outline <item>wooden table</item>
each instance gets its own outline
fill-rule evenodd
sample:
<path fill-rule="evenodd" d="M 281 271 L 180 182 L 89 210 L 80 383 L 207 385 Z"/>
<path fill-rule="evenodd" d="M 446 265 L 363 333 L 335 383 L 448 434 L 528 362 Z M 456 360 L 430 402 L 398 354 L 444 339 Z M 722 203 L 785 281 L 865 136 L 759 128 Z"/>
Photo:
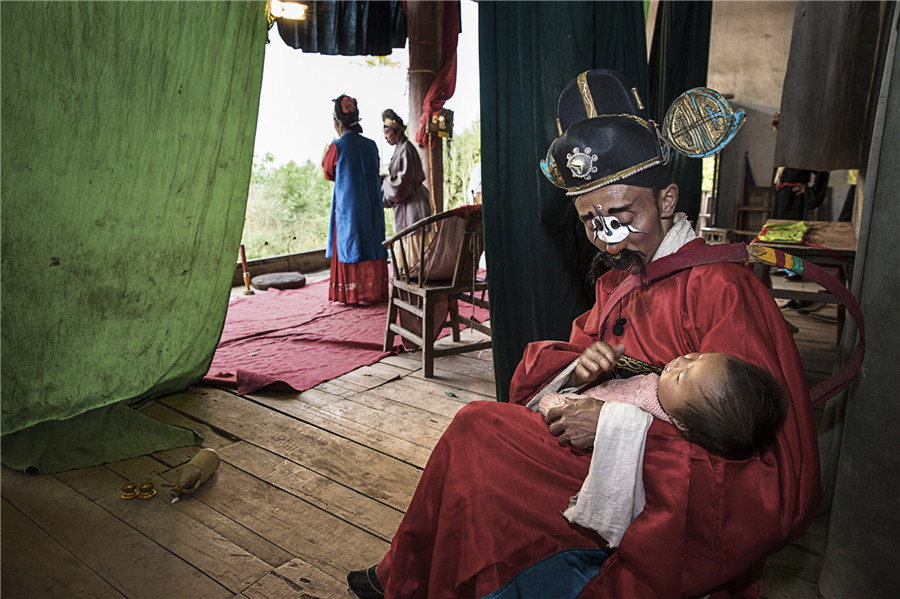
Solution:
<path fill-rule="evenodd" d="M 852 270 L 857 248 L 857 239 L 851 222 L 814 221 L 806 221 L 811 225 L 806 238 L 807 244 L 785 244 L 762 242 L 755 242 L 756 244 L 777 249 L 815 264 L 826 269 L 836 269 L 838 280 L 846 286 L 852 279 Z M 838 304 L 838 335 L 840 333 L 845 315 L 843 305 L 832 293 L 779 289 L 772 288 L 773 297 L 805 301 L 814 301 Z M 768 267 L 757 263 L 753 269 L 763 281 L 768 283 Z M 777 223 L 793 223 L 798 221 L 775 219 L 768 219 L 763 227 Z"/>

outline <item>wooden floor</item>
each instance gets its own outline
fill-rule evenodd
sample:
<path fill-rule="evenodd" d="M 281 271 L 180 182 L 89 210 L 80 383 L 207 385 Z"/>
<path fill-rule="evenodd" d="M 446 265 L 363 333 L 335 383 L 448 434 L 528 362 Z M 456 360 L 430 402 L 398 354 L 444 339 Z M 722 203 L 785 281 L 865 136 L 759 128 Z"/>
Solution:
<path fill-rule="evenodd" d="M 172 505 L 162 484 L 174 481 L 181 466 L 200 449 L 188 447 L 56 475 L 30 476 L 4 468 L 2 474 L 2 593 L 3 599 L 64 597 L 191 598 L 345 598 L 345 573 L 375 563 L 384 554 L 434 444 L 455 413 L 470 401 L 495 400 L 490 350 L 437 359 L 434 379 L 422 379 L 418 354 L 394 355 L 298 394 L 259 393 L 244 397 L 216 388 L 197 387 L 154 403 L 143 412 L 160 421 L 195 428 L 223 459 L 217 474 L 192 495 Z M 769 559 L 763 595 L 770 599 L 813 599 L 818 597 L 815 584 L 824 544 L 826 518 L 821 516 L 799 542 Z M 800 329 L 796 336 L 812 382 L 826 376 L 834 356 L 835 325 L 785 309 L 786 317 Z M 150 500 L 120 499 L 121 482 L 152 480 L 160 493 Z M 826 307 L 819 311 L 826 319 L 835 309 Z"/>

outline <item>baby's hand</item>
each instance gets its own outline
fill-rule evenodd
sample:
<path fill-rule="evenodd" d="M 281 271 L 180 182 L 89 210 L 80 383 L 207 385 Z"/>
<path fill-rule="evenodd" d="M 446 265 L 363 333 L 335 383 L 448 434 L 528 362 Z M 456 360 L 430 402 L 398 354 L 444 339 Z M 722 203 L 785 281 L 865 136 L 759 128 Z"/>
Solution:
<path fill-rule="evenodd" d="M 550 409 L 560 406 L 566 403 L 567 397 L 561 394 L 553 392 L 549 392 L 542 397 L 538 405 L 538 410 L 543 416 L 545 420 L 548 420 L 548 413 Z"/>

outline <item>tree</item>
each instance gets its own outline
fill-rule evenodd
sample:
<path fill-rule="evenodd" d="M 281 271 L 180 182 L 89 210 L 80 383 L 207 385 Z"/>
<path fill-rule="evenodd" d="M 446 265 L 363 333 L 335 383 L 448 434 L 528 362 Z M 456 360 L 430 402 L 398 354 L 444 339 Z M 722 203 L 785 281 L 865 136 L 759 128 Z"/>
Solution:
<path fill-rule="evenodd" d="M 481 161 L 480 120 L 472 124 L 472 126 L 456 136 L 444 146 L 443 154 L 444 166 L 444 187 L 445 209 L 451 209 L 470 202 L 467 196 L 467 190 L 471 173 L 474 166 Z"/>
<path fill-rule="evenodd" d="M 321 248 L 325 246 L 334 184 L 324 179 L 320 168 L 309 160 L 301 166 L 292 161 L 277 167 L 273 167 L 274 157 L 267 153 L 260 162 L 254 161 L 243 239 L 248 258 L 256 258 Z"/>

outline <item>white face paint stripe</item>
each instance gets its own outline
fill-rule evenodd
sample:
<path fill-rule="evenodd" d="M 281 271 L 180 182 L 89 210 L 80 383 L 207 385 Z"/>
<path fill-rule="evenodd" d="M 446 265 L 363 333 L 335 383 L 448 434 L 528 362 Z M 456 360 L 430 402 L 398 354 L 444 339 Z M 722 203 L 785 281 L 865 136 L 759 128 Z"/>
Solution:
<path fill-rule="evenodd" d="M 592 228 L 594 233 L 592 241 L 598 240 L 609 245 L 614 245 L 626 240 L 630 233 L 635 233 L 644 234 L 645 232 L 636 229 L 628 225 L 622 225 L 617 218 L 612 216 L 606 217 L 602 215 L 602 206 L 598 204 L 595 208 L 596 216 L 591 219 Z"/>

